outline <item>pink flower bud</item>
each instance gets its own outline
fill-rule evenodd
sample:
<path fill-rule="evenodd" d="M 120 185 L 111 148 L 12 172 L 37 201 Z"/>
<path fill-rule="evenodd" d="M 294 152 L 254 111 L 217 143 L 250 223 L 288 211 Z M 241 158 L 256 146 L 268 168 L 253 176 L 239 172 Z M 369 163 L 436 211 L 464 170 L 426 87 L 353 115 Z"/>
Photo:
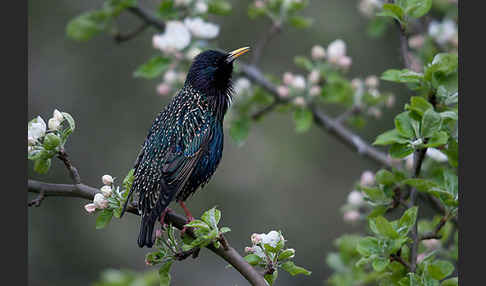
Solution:
<path fill-rule="evenodd" d="M 157 88 L 157 92 L 161 95 L 167 95 L 169 94 L 171 89 L 170 85 L 169 85 L 165 83 L 161 83 L 163 84 L 159 84 Z"/>
<path fill-rule="evenodd" d="M 353 191 L 349 193 L 347 200 L 349 204 L 358 206 L 362 204 L 364 200 L 363 199 L 363 194 L 360 192 L 356 190 L 353 190 Z"/>
<path fill-rule="evenodd" d="M 156 238 L 160 239 L 162 237 L 162 233 L 161 229 L 157 229 L 155 234 L 156 236 Z"/>
<path fill-rule="evenodd" d="M 408 43 L 411 48 L 415 49 L 419 49 L 424 45 L 425 39 L 423 35 L 415 35 L 411 37 L 410 36 Z"/>
<path fill-rule="evenodd" d="M 245 247 L 245 253 L 253 253 L 254 251 L 253 247 Z"/>
<path fill-rule="evenodd" d="M 343 217 L 344 221 L 352 223 L 358 221 L 360 217 L 360 213 L 358 211 L 354 210 L 350 210 L 350 211 L 345 212 Z"/>
<path fill-rule="evenodd" d="M 283 84 L 287 85 L 287 86 L 292 84 L 294 80 L 294 76 L 293 74 L 289 72 L 285 72 L 283 75 Z"/>
<path fill-rule="evenodd" d="M 104 186 L 100 189 L 100 190 L 104 197 L 107 198 L 111 196 L 113 192 L 111 186 L 106 185 Z"/>
<path fill-rule="evenodd" d="M 439 247 L 441 243 L 440 240 L 436 239 L 426 239 L 428 240 L 423 240 L 422 242 L 426 248 L 431 249 L 435 249 Z"/>
<path fill-rule="evenodd" d="M 310 74 L 309 72 L 308 78 L 311 83 L 315 84 L 319 82 L 320 78 L 320 72 L 317 70 L 312 70 Z"/>
<path fill-rule="evenodd" d="M 96 209 L 97 208 L 95 204 L 94 203 L 91 203 L 87 204 L 84 206 L 85 210 L 89 213 L 93 213 Z"/>
<path fill-rule="evenodd" d="M 285 98 L 289 96 L 289 89 L 285 86 L 278 86 L 277 89 L 277 91 L 280 97 Z"/>
<path fill-rule="evenodd" d="M 262 240 L 261 235 L 256 233 L 253 233 L 251 236 L 251 240 L 254 245 L 259 244 Z"/>
<path fill-rule="evenodd" d="M 322 46 L 318 45 L 316 45 L 312 47 L 311 54 L 312 59 L 316 60 L 320 60 L 324 59 L 326 55 L 326 51 L 325 50 Z"/>
<path fill-rule="evenodd" d="M 352 59 L 351 58 L 347 56 L 342 56 L 344 57 L 340 57 L 337 61 L 337 65 L 345 70 L 349 69 L 352 63 Z"/>
<path fill-rule="evenodd" d="M 108 202 L 104 196 L 104 195 L 100 193 L 96 193 L 94 197 L 93 202 L 96 207 L 96 208 L 103 209 L 107 207 L 108 206 Z"/>
<path fill-rule="evenodd" d="M 107 174 L 102 176 L 102 181 L 104 185 L 109 185 L 113 184 L 114 179 L 113 178 L 113 177 Z"/>
<path fill-rule="evenodd" d="M 293 102 L 296 106 L 303 107 L 306 105 L 305 99 L 301 96 L 296 97 L 293 101 Z"/>
<path fill-rule="evenodd" d="M 319 86 L 312 86 L 309 92 L 309 95 L 313 97 L 316 96 L 320 95 L 321 93 L 321 87 Z"/>
<path fill-rule="evenodd" d="M 372 172 L 368 170 L 362 173 L 360 180 L 360 184 L 363 186 L 370 186 L 374 184 L 375 182 L 375 178 L 373 172 Z"/>
<path fill-rule="evenodd" d="M 379 86 L 379 80 L 377 76 L 373 75 L 370 76 L 369 76 L 365 79 L 365 83 L 368 88 L 375 89 Z"/>

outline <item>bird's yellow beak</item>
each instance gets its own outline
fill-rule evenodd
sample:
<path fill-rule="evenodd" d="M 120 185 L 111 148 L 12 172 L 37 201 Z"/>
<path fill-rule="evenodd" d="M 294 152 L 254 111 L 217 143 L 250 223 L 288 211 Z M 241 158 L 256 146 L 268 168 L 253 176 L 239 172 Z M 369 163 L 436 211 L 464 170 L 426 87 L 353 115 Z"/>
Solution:
<path fill-rule="evenodd" d="M 249 51 L 250 51 L 250 47 L 243 47 L 238 49 L 237 49 L 228 53 L 228 62 L 230 62 L 234 60 L 238 57 L 244 54 Z"/>

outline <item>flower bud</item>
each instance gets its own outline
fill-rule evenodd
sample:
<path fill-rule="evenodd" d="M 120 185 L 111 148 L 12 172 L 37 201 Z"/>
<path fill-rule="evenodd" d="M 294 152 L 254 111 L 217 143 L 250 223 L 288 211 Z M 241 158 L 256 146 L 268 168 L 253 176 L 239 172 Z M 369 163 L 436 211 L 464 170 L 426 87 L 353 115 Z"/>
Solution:
<path fill-rule="evenodd" d="M 330 62 L 337 63 L 338 63 L 339 59 L 340 59 L 346 56 L 346 45 L 344 41 L 340 39 L 338 39 L 328 44 L 327 54 Z"/>
<path fill-rule="evenodd" d="M 245 247 L 244 251 L 246 252 L 244 253 L 253 253 L 254 251 L 253 247 Z"/>
<path fill-rule="evenodd" d="M 363 81 L 359 78 L 354 78 L 351 82 L 351 87 L 355 90 L 359 89 L 363 84 Z"/>
<path fill-rule="evenodd" d="M 350 210 L 350 211 L 345 212 L 343 217 L 344 221 L 348 222 L 353 223 L 359 220 L 360 216 L 360 213 L 358 211 L 354 210 Z"/>
<path fill-rule="evenodd" d="M 301 89 L 299 90 L 305 89 L 306 85 L 306 82 L 304 77 L 300 75 L 296 75 L 295 77 L 294 75 L 293 82 L 292 80 L 291 86 L 296 89 Z"/>
<path fill-rule="evenodd" d="M 251 240 L 254 245 L 258 244 L 263 241 L 262 240 L 262 239 L 260 234 L 254 233 L 251 236 Z"/>
<path fill-rule="evenodd" d="M 317 60 L 321 60 L 325 58 L 326 57 L 326 53 L 325 49 L 321 46 L 320 45 L 316 45 L 312 47 L 311 54 L 312 59 Z"/>
<path fill-rule="evenodd" d="M 340 57 L 337 61 L 337 65 L 343 69 L 346 70 L 350 67 L 352 63 L 352 59 L 351 58 L 347 56 L 342 56 L 344 57 Z"/>
<path fill-rule="evenodd" d="M 439 247 L 441 243 L 440 240 L 436 239 L 425 239 L 427 240 L 423 240 L 422 242 L 426 248 L 430 249 L 431 250 L 435 249 Z"/>
<path fill-rule="evenodd" d="M 91 203 L 87 204 L 84 206 L 85 210 L 89 213 L 93 213 L 96 209 L 97 208 L 95 204 L 94 203 Z"/>
<path fill-rule="evenodd" d="M 301 96 L 296 97 L 293 101 L 293 102 L 296 106 L 303 107 L 306 105 L 305 99 Z"/>
<path fill-rule="evenodd" d="M 375 182 L 375 177 L 372 171 L 367 170 L 362 173 L 360 180 L 360 185 L 365 186 L 370 186 L 374 184 Z"/>
<path fill-rule="evenodd" d="M 394 106 L 396 99 L 394 95 L 389 95 L 391 96 L 388 96 L 385 103 L 386 107 L 391 108 Z"/>
<path fill-rule="evenodd" d="M 205 2 L 201 1 L 197 1 L 199 2 L 196 2 L 195 7 L 196 12 L 200 13 L 202 14 L 207 12 L 208 10 L 208 6 Z"/>
<path fill-rule="evenodd" d="M 422 35 L 415 35 L 411 37 L 410 37 L 408 41 L 409 46 L 414 49 L 419 49 L 423 46 L 425 41 L 425 37 Z"/>
<path fill-rule="evenodd" d="M 62 114 L 59 110 L 55 109 L 53 113 L 53 118 L 54 118 L 60 122 L 62 122 L 64 120 L 64 116 Z"/>
<path fill-rule="evenodd" d="M 363 202 L 363 194 L 360 192 L 356 190 L 353 190 L 353 191 L 349 193 L 347 200 L 349 204 L 357 206 L 360 206 Z"/>
<path fill-rule="evenodd" d="M 106 185 L 102 187 L 101 188 L 100 190 L 104 197 L 107 198 L 111 196 L 113 192 L 112 187 L 107 185 Z"/>
<path fill-rule="evenodd" d="M 161 95 L 168 95 L 170 93 L 171 87 L 166 83 L 162 83 L 157 86 L 157 92 Z"/>
<path fill-rule="evenodd" d="M 278 86 L 277 89 L 278 94 L 280 97 L 285 98 L 289 96 L 289 89 L 285 86 Z"/>
<path fill-rule="evenodd" d="M 312 86 L 309 92 L 309 95 L 313 97 L 316 96 L 320 95 L 321 93 L 321 87 L 316 85 L 317 86 Z"/>
<path fill-rule="evenodd" d="M 51 133 L 50 133 L 46 135 L 44 139 L 44 147 L 48 150 L 52 150 L 54 149 L 61 144 L 61 139 L 58 135 Z"/>
<path fill-rule="evenodd" d="M 103 209 L 107 207 L 108 206 L 108 202 L 104 196 L 104 195 L 100 193 L 96 193 L 94 197 L 93 202 L 96 207 L 96 208 Z"/>
<path fill-rule="evenodd" d="M 294 80 L 294 78 L 293 74 L 289 72 L 285 72 L 283 75 L 283 84 L 288 85 L 286 86 L 292 85 L 292 84 Z"/>
<path fill-rule="evenodd" d="M 373 75 L 369 76 L 365 79 L 365 84 L 368 88 L 372 89 L 376 89 L 379 85 L 379 80 L 377 76 Z"/>
<path fill-rule="evenodd" d="M 61 124 L 61 122 L 57 120 L 57 119 L 53 117 L 54 118 L 50 118 L 48 122 L 48 126 L 49 130 L 55 131 L 58 130 Z"/>
<path fill-rule="evenodd" d="M 109 185 L 113 184 L 114 180 L 110 175 L 107 174 L 102 176 L 102 181 L 104 185 Z"/>
<path fill-rule="evenodd" d="M 308 79 L 309 81 L 314 84 L 318 83 L 320 79 L 320 72 L 317 70 L 312 70 L 310 74 L 309 72 Z"/>
<path fill-rule="evenodd" d="M 169 85 L 173 83 L 177 80 L 177 74 L 173 69 L 169 69 L 164 75 L 164 79 L 165 83 L 169 84 Z"/>

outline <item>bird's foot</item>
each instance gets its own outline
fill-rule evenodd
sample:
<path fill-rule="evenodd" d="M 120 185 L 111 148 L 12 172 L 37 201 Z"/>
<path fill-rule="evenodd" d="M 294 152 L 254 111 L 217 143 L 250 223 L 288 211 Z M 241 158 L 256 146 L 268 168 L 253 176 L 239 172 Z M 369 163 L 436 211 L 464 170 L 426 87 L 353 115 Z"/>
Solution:
<path fill-rule="evenodd" d="M 160 223 L 163 230 L 167 229 L 166 228 L 167 223 L 166 222 L 166 217 L 167 213 L 171 212 L 173 211 L 169 208 L 166 208 L 162 213 L 160 219 Z"/>

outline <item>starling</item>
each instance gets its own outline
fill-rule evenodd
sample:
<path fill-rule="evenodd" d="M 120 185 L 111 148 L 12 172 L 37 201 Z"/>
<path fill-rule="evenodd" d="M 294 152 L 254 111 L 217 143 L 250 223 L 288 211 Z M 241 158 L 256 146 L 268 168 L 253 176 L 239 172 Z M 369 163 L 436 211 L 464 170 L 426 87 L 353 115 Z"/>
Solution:
<path fill-rule="evenodd" d="M 159 115 L 155 119 L 143 144 L 134 166 L 134 180 L 125 205 L 124 212 L 130 197 L 134 193 L 138 193 L 138 209 L 142 217 L 138 241 L 139 247 L 152 247 L 154 241 L 152 237 L 155 222 L 159 220 L 163 221 L 168 205 L 175 199 L 183 208 L 189 220 L 193 219 L 183 202 L 200 187 L 204 187 L 215 171 L 222 157 L 223 143 L 223 118 L 231 102 L 232 92 L 232 85 L 231 81 L 234 59 L 250 50 L 248 46 L 228 53 L 213 50 L 209 50 L 201 53 L 195 58 L 190 68 L 183 87 Z"/>

